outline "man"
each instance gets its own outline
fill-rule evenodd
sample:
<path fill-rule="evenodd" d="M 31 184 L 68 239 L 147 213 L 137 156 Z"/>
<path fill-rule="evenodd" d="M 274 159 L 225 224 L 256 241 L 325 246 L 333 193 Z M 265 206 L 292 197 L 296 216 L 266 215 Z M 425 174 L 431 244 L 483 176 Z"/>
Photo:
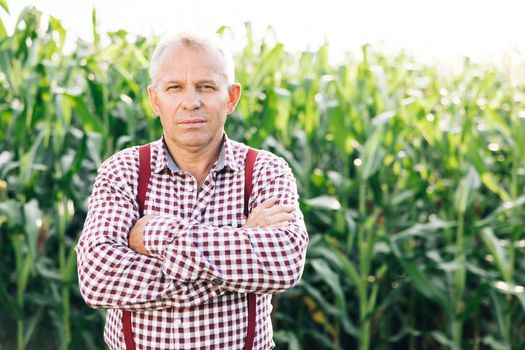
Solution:
<path fill-rule="evenodd" d="M 308 237 L 298 203 L 296 184 L 289 168 L 283 160 L 266 151 L 259 151 L 254 166 L 248 218 L 243 214 L 245 162 L 248 146 L 229 139 L 224 132 L 224 125 L 228 114 L 232 113 L 240 97 L 242 87 L 234 82 L 233 60 L 229 53 L 213 41 L 188 35 L 162 40 L 153 54 L 150 70 L 152 82 L 148 89 L 151 106 L 163 125 L 163 138 L 151 144 L 151 174 L 144 207 L 144 216 L 139 219 L 137 196 L 139 165 L 139 152 L 137 146 L 118 152 L 103 163 L 94 185 L 84 229 L 77 245 L 79 284 L 82 295 L 89 307 L 108 309 L 104 337 L 110 349 L 244 349 L 247 341 L 248 319 L 247 295 L 254 296 L 255 306 L 253 349 L 272 349 L 271 295 L 283 292 L 297 284 L 302 274 Z M 130 329 L 126 329 L 125 314 L 131 314 Z"/>

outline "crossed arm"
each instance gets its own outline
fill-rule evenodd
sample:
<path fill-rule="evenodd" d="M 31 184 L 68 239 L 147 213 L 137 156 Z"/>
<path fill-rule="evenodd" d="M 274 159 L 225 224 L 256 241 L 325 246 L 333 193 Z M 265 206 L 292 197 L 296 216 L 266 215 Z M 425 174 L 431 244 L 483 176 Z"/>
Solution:
<path fill-rule="evenodd" d="M 279 229 L 285 227 L 289 222 L 293 221 L 294 217 L 293 212 L 296 208 L 291 205 L 278 205 L 278 198 L 274 197 L 263 202 L 251 212 L 242 228 L 246 229 L 253 228 L 258 228 Z M 147 215 L 137 220 L 129 235 L 129 247 L 136 252 L 143 255 L 149 256 L 150 254 L 146 249 L 144 245 L 144 230 L 149 221 L 156 216 L 153 215 Z"/>
<path fill-rule="evenodd" d="M 297 203 L 295 183 L 290 172 L 281 174 L 270 183 L 259 187 L 267 189 L 273 185 L 287 189 L 279 192 L 280 198 L 266 195 L 274 192 L 265 190 L 252 194 L 258 198 L 243 228 L 215 227 L 167 215 L 138 218 L 134 196 L 122 182 L 124 177 L 102 170 L 95 184 L 93 194 L 90 198 L 90 207 L 83 233 L 77 247 L 78 259 L 79 283 L 83 297 L 90 306 L 100 308 L 115 308 L 135 310 L 148 310 L 197 305 L 222 294 L 251 292 L 272 294 L 281 292 L 295 285 L 300 279 L 308 239 Z"/>

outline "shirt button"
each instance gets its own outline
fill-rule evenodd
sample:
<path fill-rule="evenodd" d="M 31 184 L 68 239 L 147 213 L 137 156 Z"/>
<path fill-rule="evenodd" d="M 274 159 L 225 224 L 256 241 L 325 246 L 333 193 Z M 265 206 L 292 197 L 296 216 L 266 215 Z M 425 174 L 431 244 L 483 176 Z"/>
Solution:
<path fill-rule="evenodd" d="M 174 323 L 176 326 L 180 326 L 182 322 L 180 319 L 175 319 Z"/>
<path fill-rule="evenodd" d="M 194 187 L 192 186 L 188 186 L 187 190 L 190 192 L 192 192 L 194 189 Z"/>
<path fill-rule="evenodd" d="M 213 285 L 219 286 L 223 284 L 225 282 L 221 279 L 218 278 L 214 279 L 211 281 Z"/>

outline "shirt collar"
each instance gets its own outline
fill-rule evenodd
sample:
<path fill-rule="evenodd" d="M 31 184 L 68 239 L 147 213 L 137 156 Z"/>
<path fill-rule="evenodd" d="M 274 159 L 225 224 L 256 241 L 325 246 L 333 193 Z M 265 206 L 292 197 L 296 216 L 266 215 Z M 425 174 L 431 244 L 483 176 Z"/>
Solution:
<path fill-rule="evenodd" d="M 219 172 L 225 169 L 230 169 L 234 171 L 234 172 L 240 170 L 234 160 L 233 151 L 230 139 L 224 134 L 221 148 L 218 159 L 212 171 Z M 163 135 L 160 141 L 161 147 L 159 151 L 159 156 L 157 161 L 154 167 L 154 171 L 158 173 L 162 171 L 167 168 L 172 172 L 180 171 L 180 169 L 173 158 L 168 149 Z"/>

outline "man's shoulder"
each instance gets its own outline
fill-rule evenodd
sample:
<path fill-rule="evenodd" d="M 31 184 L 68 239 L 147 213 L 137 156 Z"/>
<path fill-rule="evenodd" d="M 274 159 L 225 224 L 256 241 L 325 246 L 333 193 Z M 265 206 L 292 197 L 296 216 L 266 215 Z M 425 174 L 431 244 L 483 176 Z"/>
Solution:
<path fill-rule="evenodd" d="M 109 169 L 125 171 L 138 171 L 139 159 L 139 149 L 140 145 L 136 145 L 121 150 L 115 153 L 104 161 L 101 165 L 99 169 Z M 151 146 L 151 158 L 155 158 L 161 146 L 159 140 L 149 143 Z"/>
<path fill-rule="evenodd" d="M 256 162 L 254 165 L 254 172 L 264 171 L 271 171 L 280 172 L 288 168 L 287 162 L 282 158 L 267 150 L 261 149 L 256 149 L 257 153 L 258 153 Z M 238 163 L 239 167 L 244 167 L 244 163 L 246 159 L 247 153 L 251 147 L 243 143 L 234 140 L 230 140 L 234 154 L 234 157 Z"/>
<path fill-rule="evenodd" d="M 99 168 L 99 171 L 115 171 L 130 170 L 138 167 L 138 146 L 131 146 L 133 147 L 126 148 L 115 153 L 104 161 Z"/>

